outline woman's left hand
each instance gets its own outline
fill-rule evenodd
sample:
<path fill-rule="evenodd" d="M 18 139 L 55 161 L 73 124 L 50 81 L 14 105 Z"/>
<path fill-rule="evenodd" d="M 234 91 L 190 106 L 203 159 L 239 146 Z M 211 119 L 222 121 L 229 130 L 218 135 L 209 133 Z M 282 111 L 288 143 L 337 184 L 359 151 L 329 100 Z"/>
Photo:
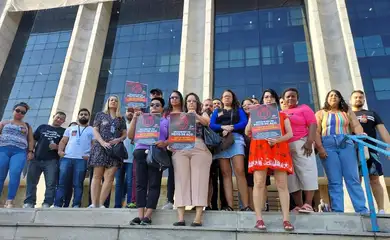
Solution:
<path fill-rule="evenodd" d="M 34 159 L 34 153 L 33 152 L 29 152 L 27 155 L 27 160 L 29 161 L 33 159 Z"/>
<path fill-rule="evenodd" d="M 108 142 L 112 145 L 115 145 L 119 143 L 120 141 L 121 143 L 121 139 L 120 138 L 116 138 Z"/>
<path fill-rule="evenodd" d="M 164 141 L 160 141 L 162 140 L 158 141 L 154 144 L 158 147 L 161 148 L 166 148 L 168 145 L 168 143 Z"/>
<path fill-rule="evenodd" d="M 279 143 L 279 142 L 278 138 L 269 138 L 265 140 L 269 141 L 268 142 L 270 146 L 274 146 L 275 144 Z"/>
<path fill-rule="evenodd" d="M 302 149 L 304 152 L 304 156 L 308 157 L 311 156 L 312 152 L 313 154 L 313 144 L 307 141 L 302 147 Z"/>

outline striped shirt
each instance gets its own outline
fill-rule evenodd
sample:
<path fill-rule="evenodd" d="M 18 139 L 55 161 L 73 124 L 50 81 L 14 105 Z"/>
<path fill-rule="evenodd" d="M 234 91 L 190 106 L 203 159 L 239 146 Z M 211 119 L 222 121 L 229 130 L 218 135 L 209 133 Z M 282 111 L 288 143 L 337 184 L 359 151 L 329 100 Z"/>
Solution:
<path fill-rule="evenodd" d="M 322 111 L 323 115 L 321 124 L 322 130 L 322 136 L 335 135 L 346 134 L 350 134 L 350 124 L 348 113 L 340 111 L 341 112 L 335 113 L 331 113 L 326 111 Z"/>
<path fill-rule="evenodd" d="M 24 126 L 17 125 L 12 123 L 6 123 L 4 126 L 0 135 L 0 147 L 8 146 L 12 146 L 17 147 L 24 150 L 28 148 L 28 142 L 27 138 L 28 134 L 28 129 Z"/>

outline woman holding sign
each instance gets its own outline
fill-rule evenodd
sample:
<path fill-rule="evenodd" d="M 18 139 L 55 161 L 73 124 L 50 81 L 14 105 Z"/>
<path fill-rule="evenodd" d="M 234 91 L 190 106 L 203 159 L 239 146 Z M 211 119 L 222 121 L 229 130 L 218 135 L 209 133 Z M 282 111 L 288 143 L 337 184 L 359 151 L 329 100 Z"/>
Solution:
<path fill-rule="evenodd" d="M 231 142 L 230 146 L 226 145 L 215 154 L 214 154 L 213 159 L 219 159 L 222 173 L 226 200 L 229 205 L 224 210 L 229 211 L 233 211 L 233 189 L 231 161 L 232 161 L 235 175 L 238 183 L 238 187 L 243 206 L 243 211 L 251 211 L 249 206 L 247 181 L 246 179 L 244 163 L 245 150 L 244 131 L 248 121 L 247 116 L 242 108 L 241 108 L 236 96 L 230 89 L 223 92 L 222 98 L 223 108 L 219 108 L 214 111 L 211 117 L 210 124 L 210 128 L 214 131 L 221 134 L 225 139 L 226 142 Z"/>
<path fill-rule="evenodd" d="M 293 174 L 293 169 L 292 160 L 290 155 L 288 141 L 293 135 L 289 120 L 285 113 L 279 112 L 276 104 L 279 100 L 275 90 L 269 89 L 264 91 L 261 101 L 265 105 L 269 105 L 273 104 L 274 106 L 265 107 L 264 105 L 260 105 L 251 109 L 251 117 L 245 131 L 248 136 L 252 136 L 250 150 L 248 172 L 254 174 L 254 183 L 253 198 L 257 221 L 255 227 L 260 230 L 266 230 L 266 226 L 263 220 L 262 213 L 265 200 L 264 191 L 266 184 L 267 174 L 273 173 L 275 178 L 281 205 L 283 217 L 283 226 L 286 231 L 290 231 L 294 229 L 293 225 L 289 222 L 289 195 L 287 183 L 287 174 Z M 272 129 L 272 131 L 279 131 L 282 136 L 262 139 L 256 137 L 268 134 L 270 126 L 261 123 L 273 122 L 271 120 L 277 121 L 275 125 L 279 125 L 278 129 Z M 276 114 L 276 120 L 269 117 Z M 259 134 L 257 131 L 258 127 L 262 129 Z M 254 130 L 253 126 L 257 127 Z"/>
<path fill-rule="evenodd" d="M 134 218 L 130 223 L 130 225 L 150 225 L 152 222 L 151 218 L 153 211 L 157 206 L 161 188 L 162 171 L 160 169 L 153 166 L 149 166 L 146 160 L 150 146 L 142 143 L 136 143 L 134 154 L 136 165 L 136 184 L 137 188 L 136 197 L 136 203 L 138 210 L 138 217 Z M 168 137 L 168 131 L 169 123 L 166 118 L 162 117 L 160 120 L 160 125 L 159 140 L 154 144 L 159 148 L 165 149 L 168 145 L 167 139 Z M 162 114 L 165 103 L 164 99 L 160 98 L 152 98 L 150 105 L 150 114 Z M 128 132 L 128 139 L 134 140 L 136 129 L 137 121 L 142 113 L 139 111 L 135 113 L 130 125 Z"/>
<path fill-rule="evenodd" d="M 190 93 L 185 98 L 184 112 L 195 115 L 196 125 L 196 135 L 195 146 L 191 149 L 174 151 L 173 154 L 172 159 L 174 167 L 175 183 L 175 197 L 176 195 L 175 206 L 177 206 L 178 212 L 178 221 L 172 225 L 177 226 L 185 226 L 184 215 L 186 206 L 196 206 L 196 213 L 195 218 L 191 226 L 195 227 L 202 226 L 202 222 L 203 208 L 208 206 L 208 188 L 210 167 L 212 162 L 212 156 L 204 142 L 203 137 L 203 127 L 208 126 L 210 120 L 208 115 L 205 111 L 202 115 L 202 106 L 199 97 L 194 93 Z"/>

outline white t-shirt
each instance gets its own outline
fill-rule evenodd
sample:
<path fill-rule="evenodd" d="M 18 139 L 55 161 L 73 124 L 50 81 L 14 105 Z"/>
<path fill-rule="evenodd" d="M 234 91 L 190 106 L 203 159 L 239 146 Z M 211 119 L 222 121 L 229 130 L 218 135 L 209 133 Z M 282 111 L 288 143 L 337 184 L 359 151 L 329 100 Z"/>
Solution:
<path fill-rule="evenodd" d="M 80 159 L 84 156 L 89 156 L 90 153 L 92 140 L 94 139 L 93 132 L 93 128 L 90 126 L 85 127 L 79 126 L 71 126 L 65 130 L 64 136 L 69 138 L 68 142 L 65 149 L 65 158 Z"/>

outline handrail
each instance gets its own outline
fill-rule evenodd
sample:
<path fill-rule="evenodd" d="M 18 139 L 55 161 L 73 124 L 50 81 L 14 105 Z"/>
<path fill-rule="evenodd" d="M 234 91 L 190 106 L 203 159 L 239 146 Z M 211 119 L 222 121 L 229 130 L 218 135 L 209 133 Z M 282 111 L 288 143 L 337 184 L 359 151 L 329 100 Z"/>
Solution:
<path fill-rule="evenodd" d="M 347 137 L 352 140 L 358 144 L 359 156 L 360 161 L 366 190 L 367 199 L 370 211 L 370 218 L 373 232 L 380 232 L 379 226 L 377 220 L 377 216 L 374 204 L 370 183 L 368 169 L 365 156 L 364 148 L 365 146 L 371 149 L 381 153 L 387 156 L 390 156 L 390 151 L 385 150 L 364 141 L 364 140 L 368 140 L 373 142 L 377 144 L 382 147 L 390 148 L 390 144 L 385 143 L 376 139 L 370 137 L 366 135 L 348 135 Z"/>

